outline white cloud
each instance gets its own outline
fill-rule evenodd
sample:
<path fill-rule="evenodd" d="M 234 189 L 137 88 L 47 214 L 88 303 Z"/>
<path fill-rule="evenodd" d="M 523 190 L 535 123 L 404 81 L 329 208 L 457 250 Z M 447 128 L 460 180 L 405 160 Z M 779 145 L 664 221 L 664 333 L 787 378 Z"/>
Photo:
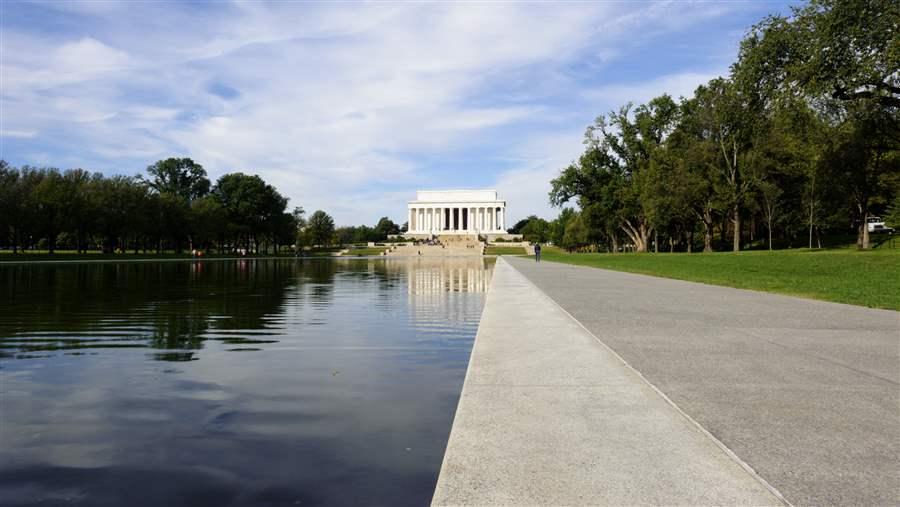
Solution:
<path fill-rule="evenodd" d="M 0 130 L 0 137 L 19 138 L 32 138 L 37 135 L 37 131 L 33 130 Z"/>
<path fill-rule="evenodd" d="M 551 189 L 551 180 L 557 177 L 560 171 L 577 158 L 583 150 L 582 140 L 583 130 L 569 129 L 564 131 L 536 136 L 527 140 L 514 148 L 513 153 L 517 162 L 514 168 L 500 173 L 494 186 L 502 191 L 502 197 L 507 200 L 508 213 L 507 225 L 511 227 L 516 221 L 531 215 L 536 215 L 546 219 L 553 219 L 561 210 L 551 207 L 549 200 L 549 193 Z"/>
<path fill-rule="evenodd" d="M 725 70 L 721 72 L 686 72 L 660 76 L 654 79 L 636 82 L 613 84 L 584 91 L 584 96 L 589 101 L 606 105 L 623 105 L 630 101 L 636 104 L 644 103 L 655 97 L 667 93 L 677 101 L 681 97 L 691 97 L 698 86 L 727 73 Z"/>

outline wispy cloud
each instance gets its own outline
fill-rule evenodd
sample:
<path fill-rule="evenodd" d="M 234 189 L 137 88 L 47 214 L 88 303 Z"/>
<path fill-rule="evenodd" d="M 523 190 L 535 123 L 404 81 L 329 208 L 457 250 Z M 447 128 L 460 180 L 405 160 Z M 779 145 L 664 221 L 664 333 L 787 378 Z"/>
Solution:
<path fill-rule="evenodd" d="M 37 131 L 31 130 L 32 131 L 18 130 L 0 130 L 0 137 L 19 138 L 32 138 L 37 135 Z"/>
<path fill-rule="evenodd" d="M 608 104 L 642 103 L 665 93 L 677 100 L 681 97 L 690 97 L 699 85 L 704 84 L 717 77 L 727 74 L 727 69 L 717 72 L 685 72 L 660 76 L 653 79 L 627 83 L 608 85 L 584 91 L 584 96 L 589 102 Z"/>

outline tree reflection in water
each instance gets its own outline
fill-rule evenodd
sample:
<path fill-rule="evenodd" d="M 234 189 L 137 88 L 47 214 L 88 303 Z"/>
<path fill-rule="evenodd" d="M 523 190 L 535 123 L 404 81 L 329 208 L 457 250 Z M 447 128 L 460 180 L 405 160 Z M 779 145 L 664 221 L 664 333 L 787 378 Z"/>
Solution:
<path fill-rule="evenodd" d="M 68 502 L 89 505 L 427 505 L 434 488 L 493 266 L 480 259 L 307 259 L 0 266 L 0 395 L 3 415 L 0 436 L 0 503 L 7 505 Z"/>

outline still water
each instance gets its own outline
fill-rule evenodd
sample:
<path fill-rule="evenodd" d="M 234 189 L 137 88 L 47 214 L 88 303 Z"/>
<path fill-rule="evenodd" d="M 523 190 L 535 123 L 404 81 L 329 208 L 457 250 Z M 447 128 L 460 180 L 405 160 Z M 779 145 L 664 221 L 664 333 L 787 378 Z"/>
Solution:
<path fill-rule="evenodd" d="M 0 505 L 14 505 L 427 505 L 433 493 L 493 267 L 481 258 L 468 260 L 378 259 L 263 260 L 0 266 Z"/>

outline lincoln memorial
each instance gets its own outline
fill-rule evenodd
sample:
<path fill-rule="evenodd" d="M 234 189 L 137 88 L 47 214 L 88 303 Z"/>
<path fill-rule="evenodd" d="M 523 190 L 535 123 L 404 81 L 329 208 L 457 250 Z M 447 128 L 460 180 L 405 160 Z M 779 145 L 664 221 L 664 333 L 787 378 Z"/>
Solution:
<path fill-rule="evenodd" d="M 465 235 L 488 234 L 505 234 L 505 216 L 506 200 L 499 200 L 497 190 L 436 190 L 434 191 L 418 191 L 416 200 L 408 202 L 408 235 L 437 235 L 458 234 Z"/>

